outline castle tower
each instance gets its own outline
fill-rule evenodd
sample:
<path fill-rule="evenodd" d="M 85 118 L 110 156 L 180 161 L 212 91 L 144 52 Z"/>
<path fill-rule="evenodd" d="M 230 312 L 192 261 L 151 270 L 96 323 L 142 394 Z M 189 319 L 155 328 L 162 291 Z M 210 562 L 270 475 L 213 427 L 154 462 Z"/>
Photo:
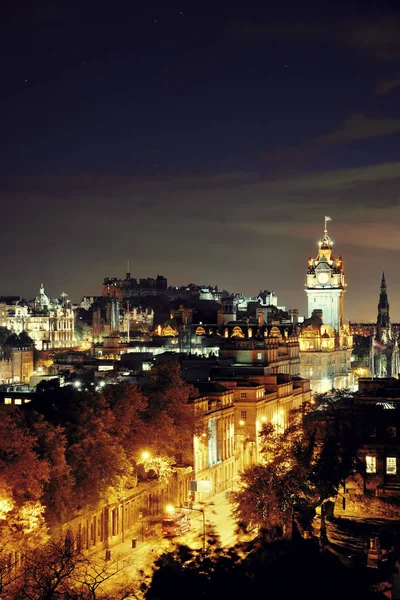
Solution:
<path fill-rule="evenodd" d="M 308 299 L 308 319 L 312 316 L 314 309 L 322 310 L 324 324 L 329 325 L 339 332 L 343 325 L 343 298 L 346 286 L 344 277 L 342 256 L 337 259 L 333 256 L 332 249 L 333 243 L 328 234 L 327 227 L 327 222 L 331 220 L 330 217 L 325 217 L 325 222 L 324 233 L 318 244 L 318 256 L 314 259 L 310 257 L 308 261 L 308 267 L 305 291 Z"/>

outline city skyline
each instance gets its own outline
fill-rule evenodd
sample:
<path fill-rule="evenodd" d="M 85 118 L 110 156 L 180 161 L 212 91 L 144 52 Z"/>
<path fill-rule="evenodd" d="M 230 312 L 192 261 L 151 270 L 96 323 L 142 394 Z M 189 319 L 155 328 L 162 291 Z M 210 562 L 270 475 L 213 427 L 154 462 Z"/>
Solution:
<path fill-rule="evenodd" d="M 198 9 L 184 5 L 156 3 L 138 10 L 131 3 L 70 5 L 6 6 L 0 56 L 6 93 L 0 99 L 3 121 L 0 148 L 0 197 L 3 207 L 1 250 L 6 259 L 0 264 L 1 294 L 33 297 L 42 281 L 52 297 L 64 291 L 76 302 L 84 295 L 100 294 L 103 277 L 124 277 L 126 260 L 130 260 L 132 277 L 166 276 L 170 284 L 205 283 L 252 296 L 262 289 L 274 290 L 280 304 L 306 313 L 305 277 L 308 257 L 316 255 L 325 215 L 330 215 L 329 232 L 335 243 L 334 254 L 343 256 L 347 288 L 344 313 L 346 321 L 376 321 L 381 275 L 386 272 L 391 320 L 400 322 L 399 236 L 399 191 L 400 80 L 398 72 L 400 11 L 392 2 L 373 2 L 362 12 L 357 1 L 339 7 L 313 1 L 301 6 L 291 0 L 283 6 Z"/>

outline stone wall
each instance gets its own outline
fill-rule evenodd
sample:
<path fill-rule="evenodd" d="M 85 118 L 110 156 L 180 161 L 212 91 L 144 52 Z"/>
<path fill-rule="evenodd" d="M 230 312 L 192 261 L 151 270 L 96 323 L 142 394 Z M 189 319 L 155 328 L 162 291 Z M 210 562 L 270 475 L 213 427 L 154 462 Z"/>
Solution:
<path fill-rule="evenodd" d="M 140 538 L 149 533 L 156 523 L 160 521 L 167 504 L 180 506 L 189 501 L 190 487 L 190 482 L 193 478 L 192 467 L 176 470 L 168 482 L 161 483 L 156 480 L 138 483 L 137 488 L 126 493 L 125 497 L 110 499 L 99 504 L 98 508 L 84 511 L 65 523 L 54 525 L 50 528 L 53 539 L 70 539 L 76 549 L 92 552 L 108 549 L 131 538 Z"/>

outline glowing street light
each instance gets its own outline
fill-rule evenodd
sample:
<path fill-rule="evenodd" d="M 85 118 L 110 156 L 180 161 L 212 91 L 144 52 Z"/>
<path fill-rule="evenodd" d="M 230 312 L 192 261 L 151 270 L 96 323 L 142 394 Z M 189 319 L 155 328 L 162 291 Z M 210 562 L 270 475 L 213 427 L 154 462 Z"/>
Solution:
<path fill-rule="evenodd" d="M 143 460 L 149 460 L 151 457 L 151 455 L 149 451 L 143 451 L 141 454 L 142 461 Z"/>
<path fill-rule="evenodd" d="M 169 504 L 167 506 L 166 504 L 165 510 L 166 514 L 167 514 L 171 515 L 175 513 L 175 507 L 173 505 Z"/>

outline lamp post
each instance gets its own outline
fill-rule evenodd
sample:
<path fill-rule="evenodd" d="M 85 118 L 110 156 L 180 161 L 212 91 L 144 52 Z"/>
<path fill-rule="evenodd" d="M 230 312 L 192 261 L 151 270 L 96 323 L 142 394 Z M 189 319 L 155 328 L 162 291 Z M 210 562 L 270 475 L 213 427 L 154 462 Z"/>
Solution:
<path fill-rule="evenodd" d="M 205 519 L 205 510 L 203 509 L 197 509 L 192 507 L 191 510 L 202 513 L 202 550 L 203 554 L 205 553 L 206 549 L 206 538 Z"/>
<path fill-rule="evenodd" d="M 139 511 L 139 518 L 141 522 L 141 535 L 142 543 L 144 540 L 144 518 L 142 510 L 140 513 Z"/>
<path fill-rule="evenodd" d="M 321 514 L 320 535 L 319 541 L 320 551 L 324 553 L 327 540 L 326 525 L 326 519 L 325 521 L 326 513 L 326 507 L 324 501 L 321 505 Z"/>

